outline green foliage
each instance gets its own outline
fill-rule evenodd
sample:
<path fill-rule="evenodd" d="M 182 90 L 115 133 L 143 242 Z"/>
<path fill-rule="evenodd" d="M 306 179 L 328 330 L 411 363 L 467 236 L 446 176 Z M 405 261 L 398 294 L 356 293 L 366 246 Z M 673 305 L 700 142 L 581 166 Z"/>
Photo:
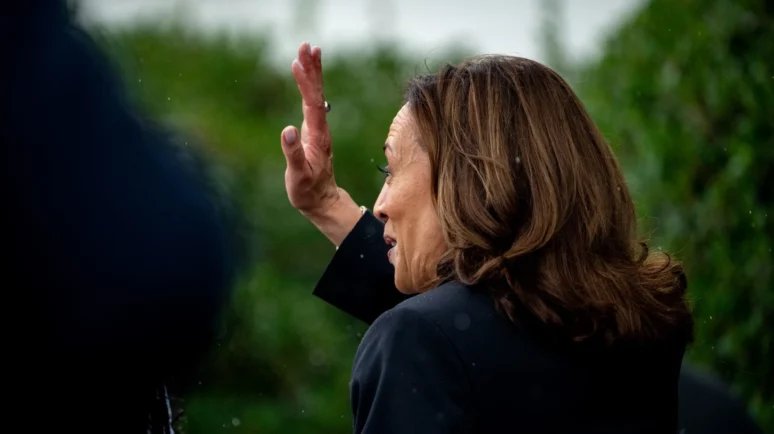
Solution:
<path fill-rule="evenodd" d="M 709 367 L 735 386 L 767 429 L 774 431 L 774 377 L 772 357 L 774 349 L 774 280 L 772 275 L 774 232 L 774 71 L 771 65 L 774 54 L 774 3 L 762 0 L 653 0 L 608 39 L 602 59 L 580 71 L 579 91 L 596 121 L 617 151 L 624 167 L 646 229 L 653 232 L 653 246 L 668 248 L 686 266 L 697 326 L 697 338 L 688 357 Z"/>
<path fill-rule="evenodd" d="M 602 60 L 573 71 L 554 46 L 559 68 L 578 78 L 579 92 L 621 158 L 647 229 L 654 232 L 654 245 L 669 248 L 687 267 L 697 321 L 697 340 L 689 357 L 712 368 L 734 384 L 768 429 L 773 429 L 771 357 L 774 325 L 774 293 L 772 289 L 772 198 L 774 74 L 767 60 L 774 58 L 771 2 L 725 0 L 654 0 L 609 39 Z M 351 429 L 348 384 L 352 358 L 364 326 L 312 297 L 311 291 L 333 253 L 333 247 L 289 205 L 284 190 L 284 162 L 279 143 L 280 129 L 289 124 L 301 125 L 300 101 L 288 67 L 295 53 L 287 53 L 286 69 L 268 64 L 267 40 L 206 37 L 176 27 L 140 26 L 104 39 L 139 104 L 187 134 L 191 146 L 201 142 L 214 163 L 220 186 L 240 207 L 247 223 L 242 232 L 253 256 L 234 296 L 223 337 L 194 391 L 186 399 L 185 433 L 209 433 L 227 427 L 234 432 L 345 432 Z M 402 100 L 402 85 L 407 78 L 434 66 L 385 46 L 334 57 L 323 51 L 327 98 L 334 108 L 329 117 L 334 139 L 337 179 L 360 204 L 371 205 L 382 182 L 374 166 L 383 162 L 381 143 Z M 438 54 L 437 60 L 457 61 L 461 53 Z"/>

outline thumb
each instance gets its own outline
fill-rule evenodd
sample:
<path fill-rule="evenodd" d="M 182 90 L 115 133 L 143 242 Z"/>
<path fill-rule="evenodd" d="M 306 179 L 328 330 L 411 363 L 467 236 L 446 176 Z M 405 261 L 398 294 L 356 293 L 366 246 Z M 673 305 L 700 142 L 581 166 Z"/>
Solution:
<path fill-rule="evenodd" d="M 289 126 L 282 130 L 281 139 L 282 149 L 286 159 L 288 168 L 298 170 L 302 169 L 306 161 L 306 159 L 303 147 L 299 138 L 298 130 L 294 126 Z"/>

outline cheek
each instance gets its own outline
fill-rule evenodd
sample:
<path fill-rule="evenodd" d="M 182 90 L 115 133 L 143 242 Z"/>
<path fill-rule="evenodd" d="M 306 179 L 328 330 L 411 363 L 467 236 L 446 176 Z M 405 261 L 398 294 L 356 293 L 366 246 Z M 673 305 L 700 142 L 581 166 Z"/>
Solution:
<path fill-rule="evenodd" d="M 436 273 L 437 262 L 445 248 L 445 244 L 439 220 L 431 201 L 428 197 L 426 200 L 415 202 L 411 209 L 411 218 L 407 219 L 402 235 L 405 243 L 398 243 L 402 246 L 400 254 L 401 263 L 415 288 L 423 286 L 424 282 L 434 278 Z"/>
<path fill-rule="evenodd" d="M 430 206 L 423 217 L 421 225 L 417 225 L 421 228 L 420 248 L 425 262 L 431 263 L 434 272 L 437 261 L 445 249 L 446 244 L 442 232 L 441 225 L 434 207 Z"/>
<path fill-rule="evenodd" d="M 424 155 L 419 155 L 414 163 L 405 165 L 395 177 L 387 192 L 383 192 L 385 208 L 389 217 L 388 225 L 392 224 L 398 237 L 397 259 L 394 263 L 396 270 L 396 283 L 401 283 L 400 290 L 420 291 L 425 289 L 428 281 L 435 278 L 438 260 L 445 249 L 445 244 L 439 219 L 432 200 L 429 160 L 419 158 Z"/>

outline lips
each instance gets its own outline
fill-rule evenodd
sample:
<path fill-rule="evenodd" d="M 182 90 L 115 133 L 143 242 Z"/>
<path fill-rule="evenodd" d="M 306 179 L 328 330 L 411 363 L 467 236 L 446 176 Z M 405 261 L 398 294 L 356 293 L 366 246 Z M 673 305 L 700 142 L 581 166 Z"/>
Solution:
<path fill-rule="evenodd" d="M 392 263 L 392 259 L 393 253 L 397 244 L 397 241 L 393 238 L 387 235 L 384 236 L 385 243 L 392 247 L 388 250 L 387 254 L 389 262 Z"/>

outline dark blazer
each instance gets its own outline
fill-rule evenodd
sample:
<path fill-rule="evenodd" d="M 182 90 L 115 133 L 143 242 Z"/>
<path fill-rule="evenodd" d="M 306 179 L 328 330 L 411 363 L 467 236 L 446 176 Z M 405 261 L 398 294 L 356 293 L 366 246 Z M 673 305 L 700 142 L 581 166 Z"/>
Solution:
<path fill-rule="evenodd" d="M 393 268 L 386 260 L 387 247 L 382 238 L 383 224 L 367 212 L 340 247 L 315 289 L 316 295 L 371 325 L 358 348 L 352 374 L 351 392 L 355 433 L 483 433 L 506 432 L 557 433 L 678 433 L 678 379 L 684 346 L 680 343 L 670 346 L 605 350 L 597 348 L 577 348 L 549 342 L 540 337 L 539 325 L 528 323 L 519 329 L 496 311 L 490 298 L 481 291 L 452 282 L 412 298 L 401 294 L 393 286 Z M 686 434 L 737 433 L 754 431 L 694 430 L 700 416 L 709 419 L 714 416 L 689 403 L 682 409 L 680 429 Z M 726 405 L 726 395 L 714 397 L 715 407 L 728 410 L 738 422 L 737 427 L 750 426 L 744 412 Z M 709 389 L 705 383 L 683 376 L 686 395 L 694 397 Z"/>
<path fill-rule="evenodd" d="M 191 366 L 213 337 L 219 310 L 228 294 L 233 272 L 230 230 L 202 175 L 183 159 L 167 137 L 141 118 L 122 88 L 118 75 L 91 38 L 74 24 L 61 0 L 29 0 L 7 4 L 0 18 L 0 144 L 2 148 L 2 267 L 5 393 L 11 401 L 5 412 L 34 432 L 59 432 L 76 429 L 80 432 L 144 432 L 169 420 L 165 380 Z"/>

